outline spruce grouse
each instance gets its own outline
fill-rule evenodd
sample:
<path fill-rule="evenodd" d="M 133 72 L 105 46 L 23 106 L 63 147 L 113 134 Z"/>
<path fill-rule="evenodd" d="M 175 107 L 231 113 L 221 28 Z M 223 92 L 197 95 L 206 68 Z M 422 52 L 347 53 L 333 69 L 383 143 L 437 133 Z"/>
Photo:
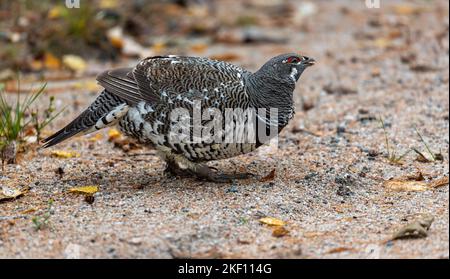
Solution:
<path fill-rule="evenodd" d="M 233 179 L 249 177 L 249 174 L 223 174 L 203 164 L 208 161 L 228 158 L 253 151 L 271 138 L 259 137 L 261 129 L 266 136 L 274 127 L 276 136 L 294 115 L 293 96 L 295 85 L 304 70 L 315 63 L 314 59 L 296 54 L 290 53 L 277 56 L 269 60 L 257 71 L 253 73 L 229 63 L 205 58 L 178 56 L 157 56 L 144 59 L 134 68 L 123 68 L 105 71 L 96 78 L 104 89 L 94 102 L 74 120 L 58 132 L 44 140 L 44 147 L 49 147 L 73 136 L 87 134 L 116 124 L 123 133 L 155 148 L 168 165 L 167 169 L 176 174 L 190 174 L 216 182 L 225 182 Z M 242 133 L 250 134 L 243 140 L 227 136 Z M 252 114 L 257 121 L 250 121 Z"/>

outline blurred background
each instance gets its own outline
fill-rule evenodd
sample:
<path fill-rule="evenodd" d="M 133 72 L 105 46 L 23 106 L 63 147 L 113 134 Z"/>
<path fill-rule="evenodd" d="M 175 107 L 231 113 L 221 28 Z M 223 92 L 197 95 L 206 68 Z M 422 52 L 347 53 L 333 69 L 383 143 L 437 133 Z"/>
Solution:
<path fill-rule="evenodd" d="M 87 67 L 90 62 L 101 66 L 127 63 L 127 59 L 136 59 L 154 55 L 171 53 L 175 54 L 204 56 L 235 62 L 244 66 L 257 67 L 271 56 L 288 51 L 307 53 L 326 63 L 322 58 L 336 58 L 342 62 L 354 63 L 358 60 L 375 58 L 381 52 L 397 53 L 404 56 L 403 60 L 415 59 L 439 45 L 446 44 L 448 32 L 448 6 L 445 1 L 436 0 L 402 1 L 375 1 L 355 0 L 333 1 L 271 0 L 134 0 L 130 1 L 108 0 L 85 1 L 81 0 L 45 0 L 41 1 L 21 0 L 16 1 L 2 0 L 0 6 L 0 81 L 11 79 L 17 71 L 28 73 L 40 73 L 44 77 L 53 77 L 52 72 L 57 71 L 56 78 L 65 71 L 80 74 L 97 72 L 98 68 L 94 66 Z M 408 49 L 415 40 L 423 40 L 418 53 L 408 53 Z M 431 35 L 435 38 L 432 43 L 426 38 Z M 358 51 L 364 51 L 364 56 L 358 55 Z"/>
<path fill-rule="evenodd" d="M 146 1 L 142 0 L 124 1 L 115 0 L 79 1 L 79 7 L 68 8 L 64 0 L 26 1 L 28 0 L 12 1 L 2 0 L 0 7 L 1 33 L 0 68 L 25 71 L 53 70 L 65 67 L 64 55 L 75 55 L 87 60 L 118 62 L 122 58 L 138 58 L 165 53 L 213 56 L 218 59 L 239 61 L 241 56 L 230 50 L 237 46 L 246 46 L 252 49 L 257 45 L 285 46 L 293 36 L 298 37 L 305 33 L 314 22 L 309 22 L 305 19 L 319 12 L 316 3 L 303 1 L 257 0 L 232 1 L 222 0 L 184 0 Z M 252 58 L 260 58 L 253 51 Z M 301 46 L 292 50 L 299 51 Z"/>
<path fill-rule="evenodd" d="M 408 258 L 419 257 L 448 258 L 449 235 L 448 186 L 448 176 L 449 124 L 449 2 L 445 0 L 178 0 L 153 1 L 85 0 L 17 0 L 0 0 L 0 148 L 2 161 L 8 162 L 0 173 L 0 184 L 11 189 L 0 194 L 0 216 L 2 232 L 0 236 L 0 257 L 67 257 L 66 250 L 78 249 L 83 257 L 219 257 L 391 257 Z M 273 174 L 265 180 L 252 180 L 230 185 L 213 185 L 191 179 L 174 179 L 164 175 L 164 163 L 147 148 L 123 138 L 116 129 L 65 141 L 53 149 L 37 149 L 39 140 L 66 125 L 97 97 L 101 89 L 96 83 L 95 76 L 108 68 L 134 66 L 143 57 L 169 54 L 203 56 L 226 61 L 254 71 L 272 57 L 285 52 L 297 52 L 314 58 L 318 63 L 305 71 L 297 84 L 294 96 L 296 115 L 281 133 L 278 148 L 261 148 L 250 154 L 212 163 L 215 168 L 228 171 L 246 170 L 262 176 Z M 401 242 L 385 242 L 400 225 L 406 225 L 417 213 L 430 213 L 435 219 L 428 238 Z M 68 188 L 99 184 L 99 192 L 85 200 L 67 194 Z M 280 233 L 262 226 L 257 219 L 263 216 L 273 216 L 287 221 L 286 229 Z M 22 104 L 16 111 L 14 101 L 42 93 L 29 107 Z M 51 231 L 44 230 L 48 222 L 53 222 Z"/>

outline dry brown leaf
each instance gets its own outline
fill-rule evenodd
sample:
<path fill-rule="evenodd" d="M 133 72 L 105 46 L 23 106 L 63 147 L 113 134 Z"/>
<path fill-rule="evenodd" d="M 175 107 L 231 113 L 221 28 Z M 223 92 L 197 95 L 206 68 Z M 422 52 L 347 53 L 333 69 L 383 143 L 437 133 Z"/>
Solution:
<path fill-rule="evenodd" d="M 439 179 L 427 182 L 424 181 L 423 175 L 420 171 L 419 173 L 411 176 L 407 176 L 406 178 L 402 179 L 397 179 L 385 181 L 383 184 L 384 187 L 390 190 L 397 191 L 423 191 L 430 190 L 434 188 L 441 187 L 449 184 L 449 177 L 443 177 Z"/>
<path fill-rule="evenodd" d="M 285 222 L 279 219 L 278 219 L 271 217 L 264 217 L 260 219 L 259 218 L 259 222 L 270 226 L 284 226 L 285 224 Z"/>
<path fill-rule="evenodd" d="M 202 53 L 206 51 L 208 47 L 208 45 L 203 43 L 196 43 L 198 44 L 193 44 L 191 47 L 192 51 L 198 53 Z"/>
<path fill-rule="evenodd" d="M 265 182 L 274 180 L 275 176 L 275 169 L 273 169 L 268 175 L 260 179 L 260 182 Z"/>
<path fill-rule="evenodd" d="M 0 201 L 8 200 L 17 198 L 23 195 L 26 191 L 21 190 L 4 186 L 1 188 L 0 195 Z"/>
<path fill-rule="evenodd" d="M 447 185 L 449 185 L 449 177 L 443 177 L 441 178 L 440 178 L 429 183 L 429 187 L 434 188 L 441 187 Z"/>
<path fill-rule="evenodd" d="M 38 210 L 36 209 L 38 208 L 31 208 L 24 210 L 19 213 L 23 215 L 27 214 L 32 213 Z"/>
<path fill-rule="evenodd" d="M 419 170 L 418 172 L 412 175 L 407 176 L 405 180 L 412 181 L 424 181 L 425 179 L 422 172 Z"/>
<path fill-rule="evenodd" d="M 327 233 L 328 232 L 323 232 L 319 231 L 315 232 L 314 231 L 312 232 L 305 232 L 304 235 L 305 238 L 313 238 L 326 235 Z"/>
<path fill-rule="evenodd" d="M 277 237 L 281 237 L 285 236 L 289 234 L 289 230 L 288 230 L 283 226 L 277 226 L 277 227 L 273 229 L 272 234 L 272 236 Z"/>
<path fill-rule="evenodd" d="M 428 183 L 422 181 L 418 181 L 412 180 L 413 181 L 392 180 L 388 180 L 390 181 L 385 181 L 383 184 L 384 187 L 390 190 L 397 191 L 424 191 L 429 189 L 429 187 Z"/>
<path fill-rule="evenodd" d="M 97 192 L 98 192 L 99 188 L 98 186 L 93 185 L 91 186 L 84 186 L 71 188 L 70 187 L 69 192 L 74 193 L 76 193 L 88 195 L 92 195 Z"/>
<path fill-rule="evenodd" d="M 353 250 L 353 248 L 345 247 L 336 247 L 338 248 L 334 248 L 328 251 L 327 253 L 330 254 L 339 253 L 347 251 L 349 251 Z"/>
<path fill-rule="evenodd" d="M 65 158 L 65 159 L 69 158 L 78 157 L 80 156 L 80 154 L 74 151 L 69 151 L 55 150 L 51 152 L 51 155 L 55 157 L 61 158 Z"/>
<path fill-rule="evenodd" d="M 404 226 L 394 233 L 391 239 L 392 240 L 407 238 L 422 238 L 427 236 L 428 235 L 428 231 L 433 221 L 434 221 L 434 217 L 430 215 L 425 215 L 420 217 L 420 218 L 413 222 Z"/>

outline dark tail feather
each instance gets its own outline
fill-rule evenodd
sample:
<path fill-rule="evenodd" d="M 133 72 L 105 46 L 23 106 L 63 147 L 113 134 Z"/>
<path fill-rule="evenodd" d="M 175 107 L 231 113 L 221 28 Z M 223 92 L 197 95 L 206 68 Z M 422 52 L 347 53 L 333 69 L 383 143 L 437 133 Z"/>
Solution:
<path fill-rule="evenodd" d="M 87 111 L 85 111 L 68 125 L 51 136 L 43 140 L 44 145 L 41 147 L 44 148 L 50 147 L 59 143 L 79 133 L 80 133 L 89 128 L 83 125 L 82 124 L 82 123 Z"/>
<path fill-rule="evenodd" d="M 45 148 L 53 146 L 69 138 L 79 134 L 88 134 L 115 123 L 126 111 L 126 106 L 122 100 L 104 90 L 90 106 L 75 119 L 71 122 L 68 125 L 51 136 L 43 140 L 44 145 L 41 148 Z"/>

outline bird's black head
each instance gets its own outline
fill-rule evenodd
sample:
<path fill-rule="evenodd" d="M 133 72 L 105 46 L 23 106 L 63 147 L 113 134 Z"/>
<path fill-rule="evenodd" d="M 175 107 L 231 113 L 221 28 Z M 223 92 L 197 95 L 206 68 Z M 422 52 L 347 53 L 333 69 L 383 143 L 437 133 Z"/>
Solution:
<path fill-rule="evenodd" d="M 278 55 L 267 62 L 256 72 L 248 76 L 246 88 L 249 93 L 250 100 L 253 106 L 260 108 L 277 108 L 279 117 L 278 122 L 281 126 L 285 126 L 293 114 L 293 94 L 296 83 L 305 69 L 315 63 L 315 59 L 293 53 Z"/>
<path fill-rule="evenodd" d="M 281 81 L 292 83 L 296 82 L 306 68 L 315 64 L 315 60 L 309 57 L 300 55 L 293 53 L 288 53 L 277 56 L 271 59 L 263 65 L 259 71 L 261 73 L 267 77 L 271 77 Z"/>

